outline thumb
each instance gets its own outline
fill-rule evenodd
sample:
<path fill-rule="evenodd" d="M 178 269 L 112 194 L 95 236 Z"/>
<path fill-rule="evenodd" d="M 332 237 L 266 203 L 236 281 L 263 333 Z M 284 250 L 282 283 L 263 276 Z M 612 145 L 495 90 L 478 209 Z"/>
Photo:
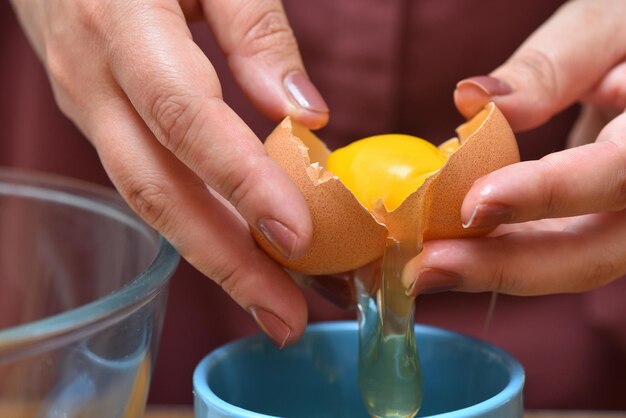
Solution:
<path fill-rule="evenodd" d="M 493 100 L 504 113 L 514 130 L 526 130 L 539 126 L 557 113 L 583 97 L 592 90 L 602 79 L 623 57 L 626 50 L 626 27 L 622 24 L 626 13 L 626 3 L 622 0 L 578 0 L 568 2 L 525 41 L 510 59 L 488 76 L 471 77 L 458 83 L 454 96 L 456 106 L 465 117 L 469 118 L 478 112 L 488 101 Z"/>
<path fill-rule="evenodd" d="M 240 86 L 249 98 L 262 112 L 275 119 L 281 119 L 287 114 L 313 130 L 324 126 L 328 120 L 328 108 L 323 98 L 307 76 L 299 53 L 297 43 L 289 24 L 280 0 L 202 0 L 205 16 L 215 35 L 220 46 L 226 55 L 232 72 Z"/>

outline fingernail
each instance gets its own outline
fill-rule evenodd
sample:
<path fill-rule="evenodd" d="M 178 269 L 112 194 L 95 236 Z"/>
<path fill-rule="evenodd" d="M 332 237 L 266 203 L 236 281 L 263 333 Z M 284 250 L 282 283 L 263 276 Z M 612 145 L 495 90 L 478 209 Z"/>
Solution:
<path fill-rule="evenodd" d="M 418 276 L 408 288 L 405 293 L 409 296 L 413 296 L 423 294 L 429 294 L 452 290 L 460 286 L 462 282 L 462 278 L 458 274 L 435 268 L 425 268 L 419 272 Z"/>
<path fill-rule="evenodd" d="M 284 87 L 291 98 L 299 107 L 315 112 L 329 112 L 329 108 L 319 92 L 307 77 L 301 71 L 293 71 L 286 75 L 283 82 L 284 83 Z"/>
<path fill-rule="evenodd" d="M 262 219 L 257 226 L 258 229 L 270 243 L 274 248 L 277 251 L 285 258 L 290 259 L 294 256 L 298 239 L 297 235 L 292 231 L 281 223 L 273 219 Z"/>
<path fill-rule="evenodd" d="M 279 349 L 283 349 L 291 333 L 291 328 L 281 319 L 275 314 L 267 309 L 256 306 L 251 306 L 248 310 L 260 328 L 271 340 Z"/>
<path fill-rule="evenodd" d="M 513 218 L 513 211 L 511 207 L 505 205 L 495 204 L 478 204 L 474 209 L 469 220 L 462 225 L 465 228 L 491 227 L 510 222 Z"/>
<path fill-rule="evenodd" d="M 492 96 L 502 96 L 507 95 L 513 92 L 512 87 L 507 82 L 491 76 L 475 76 L 463 80 L 457 83 L 456 88 L 459 89 L 474 90 L 475 94 L 480 94 L 491 97 Z"/>
<path fill-rule="evenodd" d="M 463 115 L 468 119 L 479 113 L 487 103 L 491 101 L 493 96 L 503 96 L 509 94 L 513 91 L 509 84 L 496 78 L 489 76 L 475 76 L 463 80 L 457 83 L 454 95 L 457 106 Z"/>

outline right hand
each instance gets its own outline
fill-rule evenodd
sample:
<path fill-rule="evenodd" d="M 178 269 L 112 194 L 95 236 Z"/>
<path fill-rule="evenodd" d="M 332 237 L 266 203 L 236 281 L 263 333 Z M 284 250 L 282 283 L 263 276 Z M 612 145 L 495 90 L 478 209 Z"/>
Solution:
<path fill-rule="evenodd" d="M 495 291 L 501 293 L 524 296 L 585 292 L 605 285 L 626 276 L 626 250 L 623 245 L 626 235 L 626 33 L 623 23 L 626 15 L 626 3 L 622 0 L 570 0 L 526 40 L 510 58 L 488 76 L 473 77 L 460 82 L 455 93 L 455 104 L 466 117 L 471 117 L 488 102 L 494 100 L 515 131 L 536 128 L 576 102 L 583 103 L 585 107 L 570 144 L 580 146 L 553 152 L 538 160 L 525 161 L 507 166 L 488 174 L 474 183 L 465 198 L 461 210 L 462 221 L 470 228 L 498 226 L 489 237 L 458 240 L 441 240 L 425 243 L 423 252 L 410 262 L 405 272 L 405 284 L 414 294 L 435 287 L 471 292 Z"/>
<path fill-rule="evenodd" d="M 191 264 L 218 283 L 239 304 L 250 312 L 279 347 L 294 341 L 303 333 L 307 317 L 306 305 L 298 286 L 251 239 L 247 224 L 263 230 L 286 256 L 297 257 L 305 252 L 312 236 L 312 226 L 305 200 L 286 174 L 267 156 L 259 139 L 222 99 L 219 80 L 210 62 L 193 40 L 185 18 L 203 18 L 208 22 L 241 88 L 260 110 L 276 120 L 288 114 L 310 128 L 325 126 L 329 115 L 326 105 L 307 77 L 280 0 L 161 0 L 157 1 L 53 0 L 11 0 L 23 26 L 48 73 L 58 105 L 94 145 L 112 181 L 131 207 L 147 222 L 168 239 Z"/>

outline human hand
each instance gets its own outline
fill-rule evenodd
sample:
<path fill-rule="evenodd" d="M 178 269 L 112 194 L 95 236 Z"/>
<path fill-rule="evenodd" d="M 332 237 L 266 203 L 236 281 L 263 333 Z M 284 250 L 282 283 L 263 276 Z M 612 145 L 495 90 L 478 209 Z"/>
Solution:
<path fill-rule="evenodd" d="M 304 252 L 311 238 L 312 226 L 305 200 L 286 174 L 267 156 L 259 139 L 222 99 L 219 81 L 212 65 L 193 41 L 185 19 L 206 19 L 230 64 L 230 69 L 248 97 L 262 112 L 276 119 L 288 114 L 312 129 L 325 125 L 329 112 L 323 100 L 306 76 L 295 41 L 279 0 L 161 0 L 157 1 L 47 0 L 11 0 L 23 26 L 48 73 L 59 106 L 93 143 L 112 181 L 132 208 L 171 242 L 190 263 L 221 286 L 240 305 L 251 313 L 279 347 L 295 341 L 304 329 L 308 313 L 301 292 L 285 272 L 255 245 L 247 226 L 259 228 L 287 256 L 296 257 Z"/>
<path fill-rule="evenodd" d="M 579 146 L 550 154 L 539 160 L 517 163 L 494 172 L 477 181 L 466 196 L 461 210 L 462 218 L 468 227 L 501 225 L 489 237 L 463 240 L 446 240 L 427 242 L 422 253 L 410 262 L 402 280 L 413 294 L 436 290 L 453 289 L 472 292 L 493 291 L 518 295 L 530 295 L 586 291 L 605 284 L 626 274 L 626 116 L 626 27 L 622 24 L 626 18 L 626 2 L 619 0 L 575 0 L 566 4 L 528 39 L 509 60 L 490 75 L 460 81 L 455 92 L 455 102 L 462 114 L 470 118 L 490 100 L 494 100 L 516 131 L 537 127 L 576 101 L 585 105 L 570 142 Z"/>

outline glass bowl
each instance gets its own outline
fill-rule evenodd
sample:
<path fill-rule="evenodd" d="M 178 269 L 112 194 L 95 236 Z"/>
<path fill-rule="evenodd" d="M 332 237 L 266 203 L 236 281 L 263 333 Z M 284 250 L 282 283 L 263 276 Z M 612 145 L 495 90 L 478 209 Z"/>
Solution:
<path fill-rule="evenodd" d="M 168 282 L 180 258 L 170 244 L 138 219 L 115 192 L 106 188 L 60 177 L 0 168 L 0 417 L 23 418 L 76 418 L 80 417 L 141 418 L 144 410 L 165 311 Z"/>

